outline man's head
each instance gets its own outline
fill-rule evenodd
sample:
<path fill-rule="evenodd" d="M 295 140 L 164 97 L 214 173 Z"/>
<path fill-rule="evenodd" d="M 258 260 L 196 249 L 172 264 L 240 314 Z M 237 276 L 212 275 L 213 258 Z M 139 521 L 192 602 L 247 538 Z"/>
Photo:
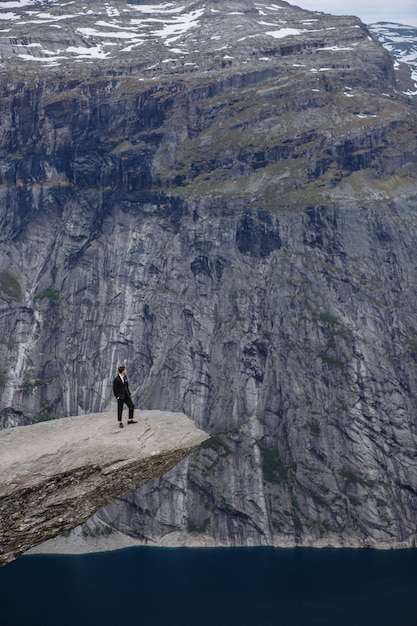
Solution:
<path fill-rule="evenodd" d="M 120 365 L 118 368 L 118 370 L 119 374 L 123 376 L 124 375 L 126 374 L 126 367 L 124 365 Z"/>

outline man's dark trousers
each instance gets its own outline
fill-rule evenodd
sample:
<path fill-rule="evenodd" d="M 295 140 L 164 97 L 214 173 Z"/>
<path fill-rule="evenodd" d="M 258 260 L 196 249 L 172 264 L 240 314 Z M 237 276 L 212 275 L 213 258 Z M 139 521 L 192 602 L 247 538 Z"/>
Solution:
<path fill-rule="evenodd" d="M 134 405 L 130 397 L 126 396 L 128 397 L 121 398 L 119 397 L 117 401 L 118 403 L 118 421 L 120 422 L 122 421 L 122 417 L 123 405 L 126 404 L 129 410 L 129 420 L 133 420 Z"/>

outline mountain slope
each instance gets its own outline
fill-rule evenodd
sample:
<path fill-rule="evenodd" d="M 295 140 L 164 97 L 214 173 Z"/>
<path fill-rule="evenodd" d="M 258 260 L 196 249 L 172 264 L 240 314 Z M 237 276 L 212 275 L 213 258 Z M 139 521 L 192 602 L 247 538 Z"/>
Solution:
<path fill-rule="evenodd" d="M 4 4 L 1 45 L 0 208 L 2 417 L 4 425 L 114 408 L 110 384 L 117 364 L 126 361 L 136 406 L 185 412 L 213 436 L 198 453 L 160 481 L 104 509 L 102 518 L 145 542 L 205 541 L 228 545 L 413 545 L 416 534 L 416 280 L 416 107 L 396 81 L 391 57 L 357 18 L 307 12 L 284 3 L 218 2 L 148 4 L 92 3 Z"/>
<path fill-rule="evenodd" d="M 383 22 L 379 22 L 369 25 L 368 27 L 373 36 L 388 50 L 396 61 L 395 66 L 398 73 L 398 80 L 404 85 L 404 92 L 408 95 L 417 96 L 417 28 L 401 24 Z"/>

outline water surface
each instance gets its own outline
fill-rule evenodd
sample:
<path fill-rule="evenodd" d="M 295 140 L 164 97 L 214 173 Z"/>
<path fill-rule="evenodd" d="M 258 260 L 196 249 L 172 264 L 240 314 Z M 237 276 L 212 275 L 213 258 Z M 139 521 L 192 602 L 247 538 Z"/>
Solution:
<path fill-rule="evenodd" d="M 140 547 L 105 553 L 72 556 L 38 555 L 21 557 L 0 570 L 0 623 L 4 626 L 146 626 L 417 626 L 417 550 L 384 551 L 340 549 L 280 549 L 266 548 L 168 549 Z"/>

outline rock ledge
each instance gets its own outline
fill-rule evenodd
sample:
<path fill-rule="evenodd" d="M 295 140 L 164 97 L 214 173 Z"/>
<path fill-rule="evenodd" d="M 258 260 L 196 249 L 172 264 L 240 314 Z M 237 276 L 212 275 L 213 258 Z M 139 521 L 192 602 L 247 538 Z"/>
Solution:
<path fill-rule="evenodd" d="M 119 429 L 113 413 L 100 413 L 59 419 L 30 426 L 7 429 L 0 432 L 0 474 L 2 478 L 0 486 L 0 565 L 4 564 L 41 542 L 60 534 L 84 522 L 96 511 L 116 498 L 126 494 L 168 471 L 209 436 L 195 427 L 192 421 L 183 414 L 153 410 L 136 412 L 138 423 Z"/>

